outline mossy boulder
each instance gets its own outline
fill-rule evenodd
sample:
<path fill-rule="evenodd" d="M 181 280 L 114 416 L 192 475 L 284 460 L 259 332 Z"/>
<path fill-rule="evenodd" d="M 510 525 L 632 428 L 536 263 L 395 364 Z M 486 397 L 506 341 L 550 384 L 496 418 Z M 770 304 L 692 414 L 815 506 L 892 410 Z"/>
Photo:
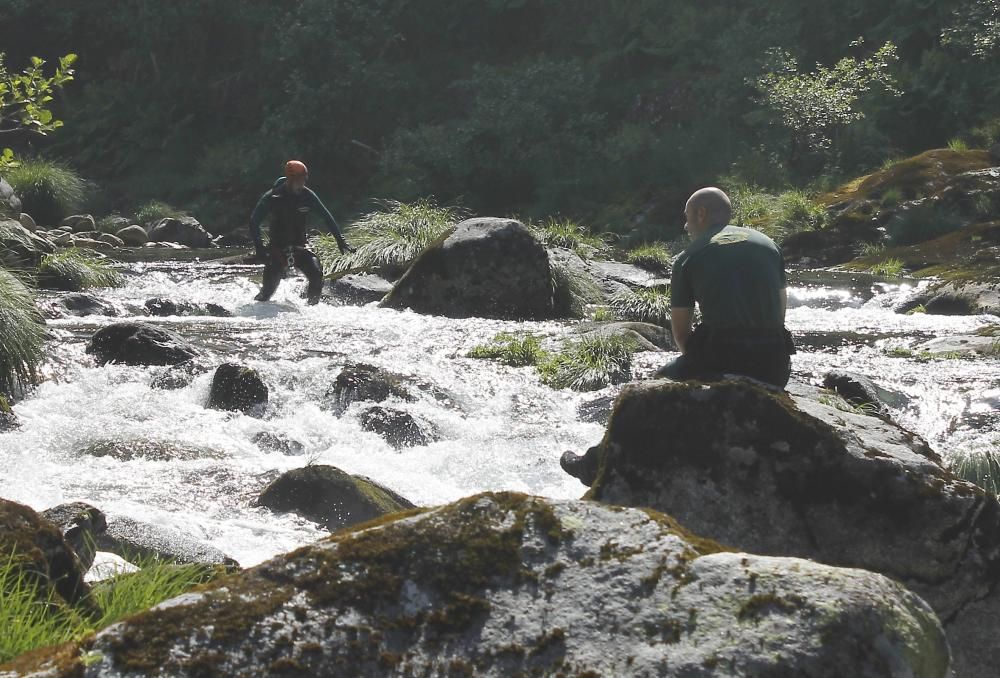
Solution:
<path fill-rule="evenodd" d="M 553 290 L 549 259 L 545 249 L 522 223 L 511 219 L 480 218 L 462 221 L 447 235 L 422 252 L 381 303 L 383 307 L 401 309 L 410 308 L 416 312 L 461 318 L 474 317 L 513 319 L 534 319 L 547 318 L 553 315 Z"/>
<path fill-rule="evenodd" d="M 883 419 L 863 414 L 824 397 L 789 396 L 746 382 L 729 381 L 709 386 L 656 380 L 624 387 L 599 450 L 599 472 L 588 497 L 609 503 L 648 507 L 667 512 L 696 532 L 755 553 L 804 557 L 834 565 L 864 568 L 889 575 L 927 599 L 946 625 L 961 676 L 991 676 L 1000 660 L 1000 648 L 992 644 L 972 645 L 963 638 L 968 625 L 962 611 L 974 601 L 990 605 L 1000 616 L 1000 595 L 995 593 L 1000 575 L 1000 505 L 995 497 L 943 470 L 940 460 L 920 438 Z"/>
<path fill-rule="evenodd" d="M 108 325 L 94 334 L 87 346 L 86 352 L 94 356 L 99 364 L 116 363 L 130 365 L 174 365 L 194 358 L 197 354 L 196 349 L 174 332 L 145 323 L 126 322 Z"/>
<path fill-rule="evenodd" d="M 332 466 L 322 465 L 311 465 L 289 471 L 267 485 L 254 504 L 278 512 L 292 512 L 314 521 L 332 531 L 378 518 L 384 515 L 413 508 L 413 504 L 393 491 L 367 478 L 348 474 Z"/>
<path fill-rule="evenodd" d="M 942 678 L 948 674 L 948 649 L 938 621 L 924 602 L 888 578 L 865 571 L 839 569 L 802 560 L 732 553 L 686 532 L 667 517 L 649 511 L 616 508 L 589 502 L 556 502 L 510 494 L 472 496 L 451 505 L 334 536 L 157 606 L 82 641 L 24 657 L 2 668 L 26 674 L 48 669 L 51 676 L 168 674 L 177 676 L 262 674 L 317 675 L 610 675 L 904 676 Z"/>
<path fill-rule="evenodd" d="M 239 563 L 215 547 L 205 544 L 184 533 L 172 528 L 141 522 L 126 516 L 108 516 L 106 529 L 97 537 L 97 548 L 102 551 L 113 553 L 134 564 L 140 565 L 153 559 L 181 564 L 196 564 L 211 567 L 220 567 L 230 571 L 240 570 Z"/>
<path fill-rule="evenodd" d="M 85 573 L 89 570 L 94 561 L 97 540 L 105 531 L 107 527 L 106 515 L 95 507 L 83 502 L 73 502 L 55 506 L 41 512 L 41 516 L 61 529 L 64 538 L 77 556 Z"/>
<path fill-rule="evenodd" d="M 207 408 L 229 411 L 238 411 L 247 414 L 261 415 L 269 400 L 269 390 L 258 372 L 252 368 L 231 363 L 224 363 L 216 371 L 211 385 Z"/>
<path fill-rule="evenodd" d="M 85 569 L 71 546 L 67 543 L 60 528 L 28 507 L 5 499 L 0 499 L 0 553 L 5 561 L 12 557 L 17 561 L 22 572 L 37 583 L 43 596 L 48 589 L 54 592 L 57 600 L 76 607 L 87 614 L 97 614 L 98 610 L 90 596 L 90 589 L 84 580 Z"/>

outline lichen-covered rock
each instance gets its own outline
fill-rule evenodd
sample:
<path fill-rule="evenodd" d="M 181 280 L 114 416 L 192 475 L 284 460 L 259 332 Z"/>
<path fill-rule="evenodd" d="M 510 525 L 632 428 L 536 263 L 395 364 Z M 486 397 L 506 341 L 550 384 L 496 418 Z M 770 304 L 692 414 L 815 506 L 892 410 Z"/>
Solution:
<path fill-rule="evenodd" d="M 288 471 L 268 485 L 254 504 L 279 512 L 293 512 L 316 522 L 332 531 L 371 520 L 387 514 L 413 508 L 413 504 L 393 491 L 364 477 L 350 475 L 332 466 L 320 465 L 310 465 L 303 468 Z"/>
<path fill-rule="evenodd" d="M 5 219 L 17 219 L 21 213 L 22 205 L 21 201 L 12 188 L 3 178 L 0 178 L 0 220 Z"/>
<path fill-rule="evenodd" d="M 392 397 L 409 401 L 415 399 L 406 385 L 406 377 L 371 365 L 363 364 L 346 365 L 340 372 L 325 395 L 325 406 L 339 414 L 343 413 L 352 403 L 364 401 L 376 403 L 380 403 Z"/>
<path fill-rule="evenodd" d="M 155 559 L 183 564 L 196 564 L 214 567 L 219 566 L 231 571 L 240 569 L 239 563 L 212 546 L 204 544 L 175 529 L 144 523 L 125 516 L 110 516 L 107 521 L 107 528 L 97 539 L 98 550 L 116 554 L 133 564 L 142 565 L 144 561 Z"/>
<path fill-rule="evenodd" d="M 197 351 L 177 334 L 171 331 L 144 323 L 127 322 L 112 324 L 97 331 L 87 345 L 86 352 L 93 355 L 99 364 L 118 363 L 129 365 L 174 365 L 192 359 L 197 355 Z"/>
<path fill-rule="evenodd" d="M 59 527 L 67 543 L 77 555 L 84 573 L 89 570 L 94 561 L 97 539 L 105 532 L 107 525 L 105 513 L 93 506 L 80 501 L 55 506 L 40 512 L 42 517 Z"/>
<path fill-rule="evenodd" d="M 436 439 L 434 433 L 424 429 L 413 416 L 406 412 L 392 408 L 373 406 L 363 411 L 359 416 L 359 420 L 363 429 L 376 433 L 386 440 L 390 445 L 396 448 L 423 446 Z"/>
<path fill-rule="evenodd" d="M 29 507 L 0 498 L 0 552 L 5 562 L 13 555 L 20 561 L 23 572 L 45 589 L 49 586 L 64 601 L 90 614 L 95 614 L 99 611 L 90 597 L 90 589 L 83 579 L 85 571 L 78 557 L 67 543 L 59 527 L 45 519 Z"/>
<path fill-rule="evenodd" d="M 589 497 L 610 503 L 649 507 L 669 513 L 695 532 L 751 552 L 804 557 L 834 565 L 859 567 L 887 574 L 922 595 L 945 622 L 962 676 L 990 676 L 1000 661 L 1000 648 L 995 645 L 969 645 L 951 621 L 968 605 L 995 591 L 1000 575 L 1000 505 L 994 497 L 948 473 L 921 439 L 889 422 L 807 397 L 791 397 L 744 382 L 725 382 L 711 386 L 651 381 L 624 387 L 599 450 L 599 471 Z"/>
<path fill-rule="evenodd" d="M 402 309 L 410 308 L 417 312 L 455 317 L 480 317 L 518 319 L 549 318 L 553 313 L 553 292 L 549 260 L 546 251 L 523 224 L 511 219 L 481 218 L 463 221 L 448 235 L 422 252 L 381 303 L 383 307 Z"/>
<path fill-rule="evenodd" d="M 948 672 L 948 649 L 937 620 L 924 602 L 893 581 L 868 571 L 839 569 L 802 560 L 731 553 L 688 534 L 667 517 L 647 511 L 611 507 L 589 502 L 558 502 L 507 494 L 472 497 L 445 507 L 354 532 L 344 532 L 162 604 L 103 631 L 84 642 L 25 657 L 5 668 L 23 675 L 82 676 L 140 675 L 158 672 L 175 676 L 264 674 L 325 675 L 478 675 L 795 676 L 799 677 L 884 676 L 943 678 Z"/>
<path fill-rule="evenodd" d="M 269 401 L 269 390 L 260 375 L 255 369 L 231 363 L 225 363 L 217 369 L 212 381 L 207 408 L 229 411 L 239 411 L 245 414 L 261 414 Z"/>
<path fill-rule="evenodd" d="M 212 240 L 212 236 L 194 217 L 184 217 L 180 218 L 166 217 L 150 225 L 148 235 L 150 241 L 174 243 L 193 248 L 209 248 L 215 246 Z"/>

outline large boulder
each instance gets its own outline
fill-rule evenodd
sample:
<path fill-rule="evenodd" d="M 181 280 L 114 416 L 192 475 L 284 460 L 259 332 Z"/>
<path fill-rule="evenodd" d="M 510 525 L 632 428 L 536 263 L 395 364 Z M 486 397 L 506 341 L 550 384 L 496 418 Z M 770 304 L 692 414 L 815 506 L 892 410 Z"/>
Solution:
<path fill-rule="evenodd" d="M 75 606 L 89 614 L 96 614 L 98 610 L 91 598 L 89 586 L 84 581 L 85 570 L 76 554 L 64 538 L 61 529 L 29 507 L 0 498 L 0 553 L 5 564 L 13 555 L 18 562 L 20 571 L 29 579 L 41 586 L 43 591 L 50 589 L 65 603 Z"/>
<path fill-rule="evenodd" d="M 47 671 L 49 676 L 164 674 L 178 676 L 218 674 L 497 676 L 519 675 L 638 676 L 901 676 L 943 678 L 948 674 L 948 649 L 938 621 L 923 601 L 886 577 L 865 571 L 839 569 L 802 560 L 726 552 L 717 545 L 691 536 L 662 514 L 584 502 L 550 502 L 514 494 L 475 496 L 441 508 L 359 531 L 345 532 L 214 583 L 121 622 L 84 641 L 24 657 L 4 668 L 22 675 Z"/>
<path fill-rule="evenodd" d="M 5 219 L 18 219 L 21 213 L 22 205 L 21 201 L 14 191 L 10 184 L 0 177 L 0 220 Z"/>
<path fill-rule="evenodd" d="M 943 470 L 939 459 L 921 439 L 883 419 L 865 415 L 821 397 L 790 396 L 746 382 L 729 381 L 710 386 L 651 381 L 625 386 L 598 450 L 597 477 L 588 497 L 609 503 L 647 507 L 669 513 L 695 532 L 751 552 L 803 557 L 834 565 L 862 568 L 886 574 L 908 586 L 930 603 L 946 625 L 960 676 L 993 676 L 1000 659 L 1000 646 L 967 641 L 970 623 L 964 609 L 974 604 L 1000 616 L 1000 504 L 995 497 Z"/>
<path fill-rule="evenodd" d="M 573 330 L 575 334 L 579 334 L 583 338 L 605 338 L 620 337 L 631 341 L 638 351 L 676 350 L 669 328 L 644 322 L 623 321 L 619 322 L 588 322 L 577 325 Z"/>
<path fill-rule="evenodd" d="M 181 564 L 194 564 L 223 568 L 232 571 L 240 569 L 238 562 L 214 547 L 202 543 L 175 529 L 141 522 L 125 516 L 112 516 L 108 518 L 106 530 L 97 537 L 97 548 L 102 551 L 113 553 L 134 564 L 140 565 L 153 559 Z"/>
<path fill-rule="evenodd" d="M 407 400 L 415 399 L 406 385 L 406 377 L 371 365 L 363 364 L 346 365 L 338 375 L 324 396 L 326 407 L 341 415 L 354 402 L 366 401 L 380 403 L 392 397 Z"/>
<path fill-rule="evenodd" d="M 212 382 L 207 407 L 211 409 L 242 412 L 246 414 L 260 414 L 268 403 L 269 389 L 255 369 L 231 363 L 225 363 L 217 369 Z"/>
<path fill-rule="evenodd" d="M 150 226 L 148 236 L 150 241 L 175 243 L 193 248 L 208 248 L 216 246 L 212 241 L 212 237 L 194 217 L 186 217 L 178 218 L 168 217 L 159 220 Z"/>
<path fill-rule="evenodd" d="M 43 255 L 55 251 L 55 246 L 46 239 L 28 230 L 17 221 L 0 219 L 0 264 L 6 264 L 11 267 L 37 267 Z"/>
<path fill-rule="evenodd" d="M 131 247 L 140 247 L 146 244 L 149 239 L 145 229 L 141 226 L 137 225 L 129 225 L 115 232 L 115 235 L 124 242 L 125 245 Z"/>
<path fill-rule="evenodd" d="M 553 313 L 553 289 L 548 256 L 544 248 L 521 222 L 508 219 L 481 218 L 462 221 L 450 235 L 441 239 L 422 253 L 380 304 L 385 307 L 401 309 L 410 308 L 417 312 L 455 317 L 482 317 L 516 319 L 534 319 L 550 317 Z"/>
<path fill-rule="evenodd" d="M 86 352 L 93 355 L 99 364 L 118 363 L 129 365 L 174 365 L 194 358 L 197 354 L 196 349 L 174 332 L 147 324 L 130 322 L 112 324 L 101 329 L 94 335 L 88 344 Z"/>
<path fill-rule="evenodd" d="M 106 515 L 94 506 L 81 502 L 73 502 L 55 506 L 41 512 L 41 516 L 61 529 L 64 538 L 79 559 L 84 573 L 88 571 L 94 562 L 97 540 L 105 531 L 107 527 Z"/>
<path fill-rule="evenodd" d="M 413 504 L 396 493 L 364 477 L 350 475 L 332 466 L 320 465 L 310 465 L 303 468 L 288 471 L 267 486 L 254 504 L 278 512 L 292 512 L 314 521 L 332 531 L 371 520 L 387 514 L 413 508 Z"/>

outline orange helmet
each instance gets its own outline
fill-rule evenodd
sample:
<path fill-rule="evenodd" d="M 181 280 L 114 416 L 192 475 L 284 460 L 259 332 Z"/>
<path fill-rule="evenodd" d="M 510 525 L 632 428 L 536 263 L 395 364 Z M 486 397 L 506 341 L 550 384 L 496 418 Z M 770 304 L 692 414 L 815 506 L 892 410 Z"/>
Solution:
<path fill-rule="evenodd" d="M 285 176 L 289 178 L 293 177 L 306 176 L 308 172 L 306 165 L 300 161 L 296 160 L 288 160 L 285 165 Z"/>

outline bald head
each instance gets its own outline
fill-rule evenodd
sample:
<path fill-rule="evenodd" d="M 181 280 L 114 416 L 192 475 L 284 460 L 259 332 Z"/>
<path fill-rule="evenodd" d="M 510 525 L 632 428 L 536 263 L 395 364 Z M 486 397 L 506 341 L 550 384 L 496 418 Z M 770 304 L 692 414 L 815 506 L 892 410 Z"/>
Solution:
<path fill-rule="evenodd" d="M 685 205 L 686 229 L 691 237 L 696 237 L 709 228 L 728 224 L 732 216 L 732 207 L 729 197 L 720 189 L 713 187 L 707 187 L 693 193 Z"/>

